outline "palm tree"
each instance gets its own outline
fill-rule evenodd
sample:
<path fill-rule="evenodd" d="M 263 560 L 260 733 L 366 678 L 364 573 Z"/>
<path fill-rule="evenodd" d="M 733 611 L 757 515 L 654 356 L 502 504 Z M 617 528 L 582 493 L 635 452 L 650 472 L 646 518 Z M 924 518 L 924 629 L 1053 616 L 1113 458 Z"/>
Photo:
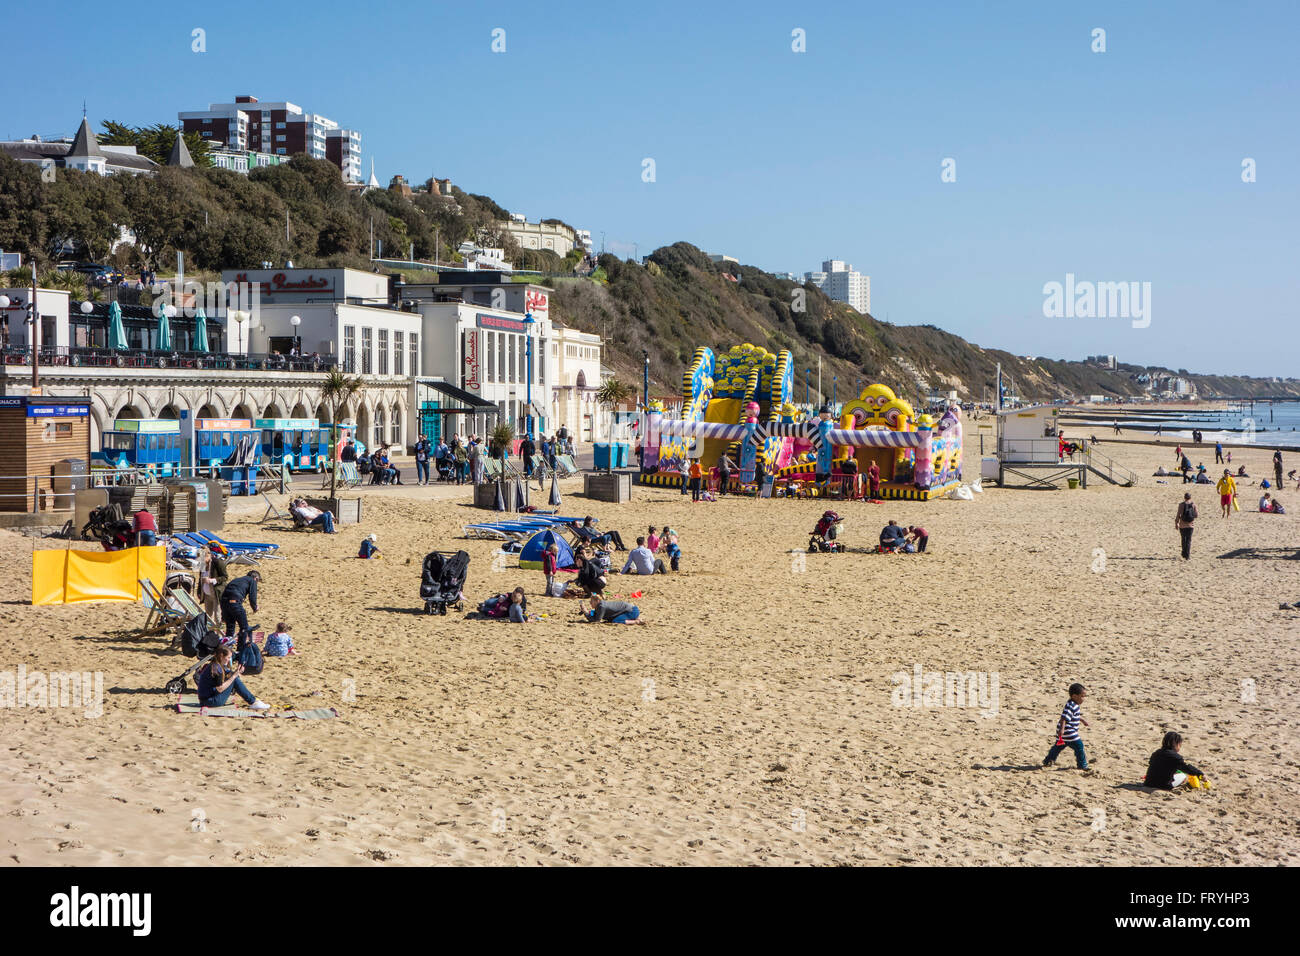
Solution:
<path fill-rule="evenodd" d="M 635 397 L 636 389 L 632 386 L 622 382 L 615 378 L 611 378 L 602 382 L 596 391 L 594 397 L 597 404 L 602 407 L 608 409 L 611 414 L 608 438 L 612 446 L 613 413 L 616 408 Z M 611 452 L 607 469 L 607 474 L 612 472 L 613 455 L 611 446 Z"/>
<path fill-rule="evenodd" d="M 331 425 L 337 425 L 340 410 L 344 408 L 355 398 L 359 397 L 364 390 L 364 382 L 360 376 L 349 377 L 337 366 L 328 371 L 321 387 L 321 401 L 329 409 Z M 330 487 L 330 498 L 335 499 L 339 463 L 337 453 L 332 464 Z M 335 432 L 335 443 L 342 440 L 341 432 Z"/>

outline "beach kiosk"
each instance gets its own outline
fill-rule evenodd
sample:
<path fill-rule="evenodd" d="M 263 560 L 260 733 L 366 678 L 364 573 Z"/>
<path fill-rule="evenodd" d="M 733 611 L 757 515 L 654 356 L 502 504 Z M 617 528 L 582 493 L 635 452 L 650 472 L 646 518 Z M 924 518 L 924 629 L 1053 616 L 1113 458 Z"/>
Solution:
<path fill-rule="evenodd" d="M 0 512 L 33 512 L 39 510 L 72 509 L 74 491 L 85 485 L 87 463 L 90 458 L 89 400 L 62 398 L 52 400 L 34 396 L 0 396 L 0 477 L 0 506 Z"/>

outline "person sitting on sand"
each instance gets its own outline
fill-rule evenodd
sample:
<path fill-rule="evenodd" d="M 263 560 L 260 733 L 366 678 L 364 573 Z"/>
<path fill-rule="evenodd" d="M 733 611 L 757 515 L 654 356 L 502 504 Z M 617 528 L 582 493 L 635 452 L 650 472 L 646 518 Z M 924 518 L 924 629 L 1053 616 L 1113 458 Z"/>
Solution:
<path fill-rule="evenodd" d="M 362 540 L 357 558 L 364 559 L 376 558 L 380 556 L 380 551 L 377 545 L 377 535 L 372 533 Z"/>
<path fill-rule="evenodd" d="M 620 574 L 667 574 L 667 569 L 662 559 L 656 558 L 651 550 L 646 547 L 646 539 L 643 535 L 637 538 L 637 546 L 631 550 L 623 568 Z"/>
<path fill-rule="evenodd" d="M 901 550 L 906 542 L 906 531 L 891 519 L 880 533 L 879 542 L 881 551 L 892 552 Z"/>
<path fill-rule="evenodd" d="M 526 596 L 522 587 L 517 587 L 510 595 L 510 602 L 508 610 L 508 618 L 511 623 L 527 623 Z"/>
<path fill-rule="evenodd" d="M 575 580 L 566 587 L 566 595 L 583 596 L 602 595 L 607 584 L 607 580 L 599 567 L 591 558 L 591 553 L 584 549 L 580 549 L 575 555 L 575 559 L 578 569 Z"/>
<path fill-rule="evenodd" d="M 587 621 L 591 623 L 607 622 L 618 624 L 629 624 L 640 623 L 640 609 L 636 605 L 623 601 L 605 600 L 593 595 L 589 600 L 590 610 L 584 612 Z"/>
<path fill-rule="evenodd" d="M 237 693 L 249 706 L 251 710 L 269 710 L 270 706 L 255 697 L 241 681 L 243 664 L 231 664 L 231 648 L 227 645 L 221 645 L 208 662 L 195 674 L 200 705 L 206 707 L 221 707 L 226 705 L 232 693 Z"/>
<path fill-rule="evenodd" d="M 1245 465 L 1241 464 L 1236 474 L 1236 477 L 1249 477 L 1245 469 Z"/>
<path fill-rule="evenodd" d="M 1160 749 L 1151 755 L 1146 775 L 1144 779 L 1145 785 L 1155 789 L 1172 790 L 1183 786 L 1190 776 L 1203 777 L 1203 772 L 1185 761 L 1180 754 L 1183 738 L 1176 732 L 1170 731 L 1164 735 Z"/>
<path fill-rule="evenodd" d="M 290 634 L 291 626 L 284 622 L 277 622 L 276 631 L 267 636 L 263 656 L 284 656 L 295 655 L 296 651 Z"/>
<path fill-rule="evenodd" d="M 657 553 L 660 548 L 662 540 L 654 526 L 649 526 L 647 535 L 645 540 L 646 546 L 652 553 Z"/>

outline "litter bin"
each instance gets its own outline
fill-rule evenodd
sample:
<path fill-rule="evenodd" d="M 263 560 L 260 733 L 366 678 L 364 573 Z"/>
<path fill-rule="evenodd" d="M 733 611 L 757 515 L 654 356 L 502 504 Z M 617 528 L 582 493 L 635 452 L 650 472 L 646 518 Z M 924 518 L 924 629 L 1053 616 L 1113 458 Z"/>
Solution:
<path fill-rule="evenodd" d="M 594 468 L 599 469 L 607 469 L 611 467 L 611 445 L 608 443 L 599 442 L 593 444 Z"/>
<path fill-rule="evenodd" d="M 84 459 L 70 458 L 58 461 L 51 466 L 53 497 L 52 507 L 57 510 L 67 510 L 73 507 L 75 492 L 87 489 L 89 485 L 87 463 Z"/>
<path fill-rule="evenodd" d="M 614 444 L 614 468 L 624 468 L 628 466 L 629 458 L 629 444 L 625 442 L 619 442 Z"/>

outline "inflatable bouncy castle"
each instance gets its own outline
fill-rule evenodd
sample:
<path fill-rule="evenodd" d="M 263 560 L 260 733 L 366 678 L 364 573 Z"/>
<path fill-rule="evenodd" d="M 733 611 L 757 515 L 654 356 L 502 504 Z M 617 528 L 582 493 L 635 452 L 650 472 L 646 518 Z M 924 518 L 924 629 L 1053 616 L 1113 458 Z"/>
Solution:
<path fill-rule="evenodd" d="M 814 417 L 801 419 L 791 400 L 794 361 L 787 350 L 776 355 L 746 343 L 716 357 L 709 347 L 698 348 L 683 380 L 683 417 L 668 420 L 658 408 L 650 409 L 642 484 L 678 486 L 692 459 L 698 458 L 706 473 L 716 468 L 724 451 L 736 465 L 731 481 L 741 485 L 753 482 L 759 467 L 778 481 L 797 480 L 811 482 L 845 475 L 844 465 L 852 456 L 858 473 L 865 475 L 873 462 L 880 471 L 883 498 L 927 500 L 942 495 L 961 483 L 962 424 L 960 409 L 953 405 L 937 421 L 929 415 L 919 416 L 886 385 L 871 385 L 842 407 L 838 422 L 828 407 Z"/>

